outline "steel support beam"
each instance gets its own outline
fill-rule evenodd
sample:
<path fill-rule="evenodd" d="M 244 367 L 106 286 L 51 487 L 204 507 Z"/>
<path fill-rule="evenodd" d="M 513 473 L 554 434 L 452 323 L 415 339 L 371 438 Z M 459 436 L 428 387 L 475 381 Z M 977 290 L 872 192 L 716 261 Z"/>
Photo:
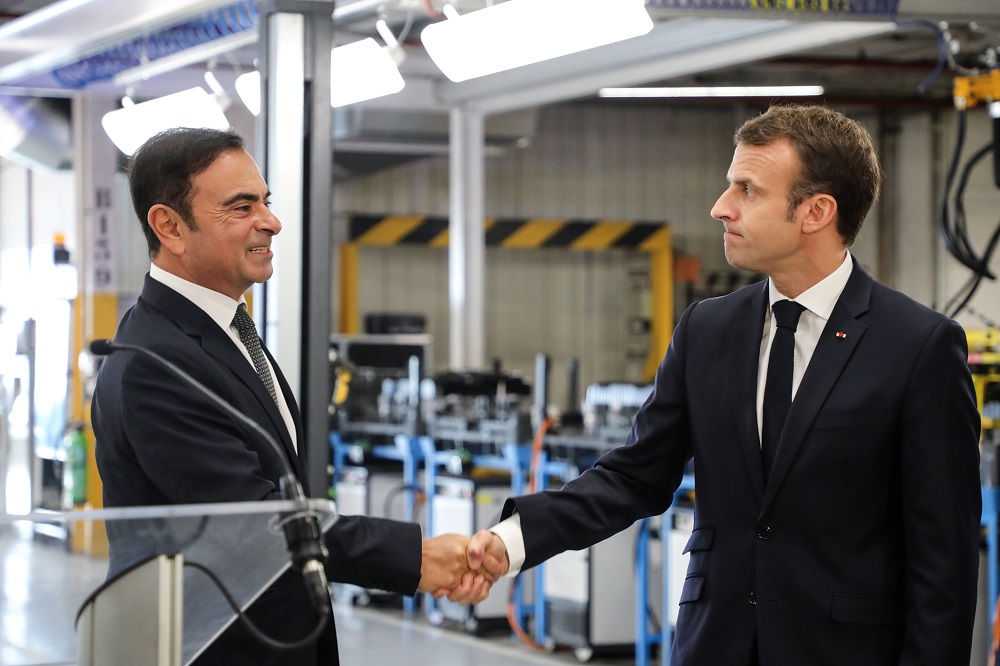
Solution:
<path fill-rule="evenodd" d="M 450 112 L 450 167 L 449 264 L 449 362 L 452 369 L 482 369 L 484 361 L 484 288 L 485 256 L 484 219 L 484 115 L 463 105 L 455 105 Z"/>
<path fill-rule="evenodd" d="M 265 177 L 274 195 L 273 210 L 284 226 L 275 240 L 275 274 L 263 288 L 255 290 L 255 318 L 264 322 L 264 338 L 296 394 L 302 414 L 304 435 L 298 442 L 299 451 L 309 462 L 309 484 L 313 496 L 326 496 L 329 484 L 328 404 L 330 399 L 329 338 L 332 322 L 331 234 L 332 166 L 330 84 L 330 54 L 333 42 L 332 0 L 274 0 L 261 7 L 260 46 L 262 109 L 258 122 L 264 138 L 259 143 Z"/>

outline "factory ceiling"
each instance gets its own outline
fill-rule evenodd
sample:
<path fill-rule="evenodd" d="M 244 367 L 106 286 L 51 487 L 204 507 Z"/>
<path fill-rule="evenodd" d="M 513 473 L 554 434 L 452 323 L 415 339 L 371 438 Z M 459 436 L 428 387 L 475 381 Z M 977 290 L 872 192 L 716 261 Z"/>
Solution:
<path fill-rule="evenodd" d="M 888 108 L 944 108 L 950 105 L 956 67 L 982 67 L 1000 45 L 1000 17 L 995 0 L 900 0 L 895 22 L 874 18 L 853 21 L 799 20 L 799 14 L 747 19 L 747 12 L 692 12 L 666 8 L 683 4 L 668 0 L 646 0 L 655 25 L 649 35 L 547 62 L 460 83 L 447 81 L 423 51 L 418 38 L 423 27 L 440 19 L 441 0 L 355 0 L 338 3 L 336 38 L 340 44 L 375 35 L 374 20 L 380 15 L 403 44 L 407 57 L 399 68 L 407 83 L 405 91 L 342 113 L 349 123 L 367 110 L 396 115 L 398 126 L 417 129 L 432 123 L 435 135 L 447 132 L 443 116 L 453 104 L 463 104 L 491 115 L 525 111 L 551 103 L 594 99 L 598 89 L 604 86 L 805 84 L 824 85 L 826 104 Z M 252 0 L 177 0 L 170 3 L 147 0 L 0 0 L 0 95 L 64 97 L 80 93 L 131 94 L 141 100 L 201 84 L 205 69 L 210 66 L 224 86 L 230 87 L 238 74 L 253 69 L 257 53 L 253 30 L 225 38 L 231 46 L 160 75 L 125 86 L 108 77 L 91 76 L 90 56 L 105 53 L 185 20 L 240 5 L 253 6 Z M 29 36 L 5 30 L 5 23 L 38 19 Z M 354 141 L 354 152 L 394 153 L 377 142 Z M 457 4 L 462 13 L 485 7 L 489 0 L 463 0 Z M 641 101 L 645 104 L 688 104 L 705 101 Z M 428 145 L 426 135 L 411 143 Z"/>

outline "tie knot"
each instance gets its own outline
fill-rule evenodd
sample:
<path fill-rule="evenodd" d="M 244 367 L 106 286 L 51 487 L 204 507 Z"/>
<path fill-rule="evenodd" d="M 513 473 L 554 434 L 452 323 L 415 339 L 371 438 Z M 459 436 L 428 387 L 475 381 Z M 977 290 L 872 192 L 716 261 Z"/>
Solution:
<path fill-rule="evenodd" d="M 805 310 L 804 306 L 796 302 L 789 300 L 781 300 L 775 302 L 772 306 L 772 311 L 775 317 L 777 326 L 783 328 L 789 329 L 794 332 L 797 328 L 797 324 L 801 313 Z"/>
<path fill-rule="evenodd" d="M 245 303 L 240 303 L 232 321 L 232 325 L 242 334 L 252 331 L 256 335 L 256 328 L 252 319 L 249 315 Z"/>

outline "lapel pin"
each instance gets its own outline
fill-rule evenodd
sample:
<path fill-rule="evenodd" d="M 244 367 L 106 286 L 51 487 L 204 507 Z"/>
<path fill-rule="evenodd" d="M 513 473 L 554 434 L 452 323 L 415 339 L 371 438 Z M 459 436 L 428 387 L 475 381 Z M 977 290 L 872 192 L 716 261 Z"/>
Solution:
<path fill-rule="evenodd" d="M 842 339 L 846 339 L 847 336 L 845 332 L 839 331 L 837 332 L 836 333 L 836 337 Z"/>

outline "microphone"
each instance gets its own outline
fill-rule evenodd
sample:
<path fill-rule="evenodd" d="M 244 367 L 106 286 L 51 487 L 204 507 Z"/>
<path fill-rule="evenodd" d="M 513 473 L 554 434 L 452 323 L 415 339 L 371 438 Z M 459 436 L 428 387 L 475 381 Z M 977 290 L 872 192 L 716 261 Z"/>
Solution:
<path fill-rule="evenodd" d="M 178 366 L 155 352 L 140 346 L 115 342 L 107 339 L 96 339 L 89 344 L 90 352 L 98 356 L 106 356 L 117 351 L 132 351 L 151 359 L 190 387 L 194 389 L 227 414 L 252 430 L 276 452 L 283 468 L 279 486 L 281 495 L 299 505 L 299 512 L 286 519 L 283 524 L 287 547 L 292 557 L 293 565 L 303 576 L 311 603 L 323 617 L 331 613 L 329 589 L 324 565 L 328 552 L 323 541 L 317 518 L 309 512 L 307 499 L 285 451 L 269 432 Z"/>

